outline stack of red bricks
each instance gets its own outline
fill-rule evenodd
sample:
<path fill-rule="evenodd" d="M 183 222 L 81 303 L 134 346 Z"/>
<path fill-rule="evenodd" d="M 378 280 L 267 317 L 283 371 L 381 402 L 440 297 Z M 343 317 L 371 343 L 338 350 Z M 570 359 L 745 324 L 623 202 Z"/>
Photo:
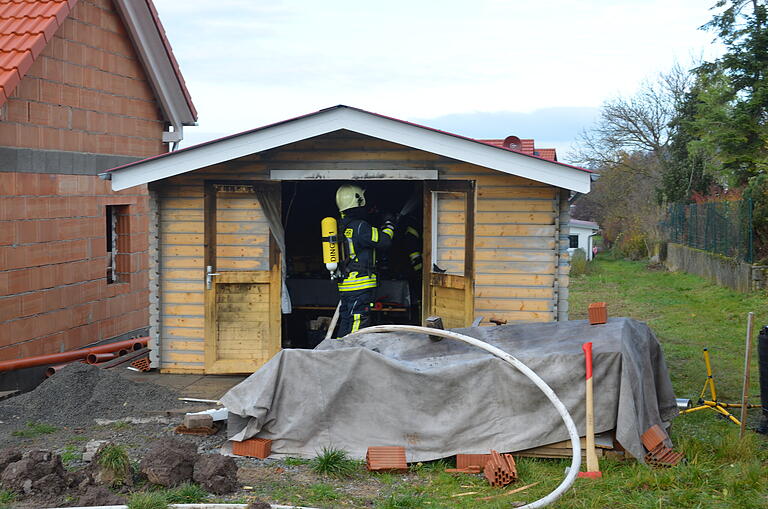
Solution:
<path fill-rule="evenodd" d="M 501 487 L 505 486 L 518 479 L 515 462 L 511 454 L 499 454 L 496 450 L 491 450 L 490 457 L 484 468 L 484 475 L 492 486 Z"/>
<path fill-rule="evenodd" d="M 670 467 L 679 463 L 684 454 L 674 451 L 665 445 L 665 442 L 668 437 L 667 433 L 662 430 L 660 426 L 654 425 L 645 432 L 641 437 L 643 443 L 645 447 L 649 451 L 644 458 L 649 465 L 656 467 Z"/>

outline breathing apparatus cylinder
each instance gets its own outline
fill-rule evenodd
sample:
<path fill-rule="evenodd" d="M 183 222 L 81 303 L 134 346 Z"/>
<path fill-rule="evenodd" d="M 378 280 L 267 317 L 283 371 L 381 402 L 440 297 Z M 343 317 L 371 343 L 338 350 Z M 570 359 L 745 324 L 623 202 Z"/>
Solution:
<path fill-rule="evenodd" d="M 340 258 L 340 254 L 338 234 L 338 227 L 336 219 L 332 217 L 325 217 L 321 222 L 322 243 L 323 251 L 323 261 L 331 274 L 332 279 L 336 274 L 339 266 Z"/>

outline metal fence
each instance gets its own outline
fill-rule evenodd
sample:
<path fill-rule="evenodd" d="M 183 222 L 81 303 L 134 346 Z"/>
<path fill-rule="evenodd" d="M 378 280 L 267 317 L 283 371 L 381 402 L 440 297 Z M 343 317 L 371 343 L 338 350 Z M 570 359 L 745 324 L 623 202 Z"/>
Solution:
<path fill-rule="evenodd" d="M 661 225 L 668 241 L 742 260 L 751 264 L 754 256 L 752 214 L 753 205 L 751 198 L 737 201 L 726 201 L 697 204 L 671 204 Z"/>

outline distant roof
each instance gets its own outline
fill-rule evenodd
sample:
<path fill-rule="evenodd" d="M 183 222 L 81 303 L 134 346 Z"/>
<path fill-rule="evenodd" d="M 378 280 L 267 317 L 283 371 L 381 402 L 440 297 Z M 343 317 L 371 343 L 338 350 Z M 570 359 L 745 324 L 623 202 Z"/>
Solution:
<path fill-rule="evenodd" d="M 205 167 L 343 129 L 492 169 L 583 193 L 589 192 L 591 171 L 507 148 L 352 107 L 339 105 L 312 113 L 135 162 L 111 170 L 101 175 L 112 179 L 113 191 L 163 179 Z"/>
<path fill-rule="evenodd" d="M 556 149 L 552 148 L 536 148 L 534 139 L 520 139 L 521 145 L 518 151 L 525 154 L 536 156 L 553 161 L 557 161 Z M 512 150 L 516 150 L 505 143 L 506 139 L 480 139 L 479 141 L 496 146 L 507 148 Z"/>
<path fill-rule="evenodd" d="M 600 229 L 599 225 L 596 222 L 586 221 L 575 219 L 570 219 L 570 226 L 574 226 L 588 228 L 596 230 Z"/>
<path fill-rule="evenodd" d="M 33 63 L 53 37 L 77 3 L 77 0 L 0 0 L 0 105 L 4 104 L 12 94 Z M 164 111 L 169 121 L 177 120 L 184 125 L 194 124 L 197 113 L 154 6 L 151 0 L 114 0 L 124 19 Z M 174 93 L 181 98 L 183 104 L 179 105 L 179 100 L 173 97 Z"/>

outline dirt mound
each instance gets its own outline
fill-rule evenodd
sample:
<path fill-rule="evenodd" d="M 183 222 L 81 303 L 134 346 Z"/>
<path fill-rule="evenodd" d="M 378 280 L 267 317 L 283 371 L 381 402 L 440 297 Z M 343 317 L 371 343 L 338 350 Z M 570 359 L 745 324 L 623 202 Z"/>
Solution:
<path fill-rule="evenodd" d="M 237 466 L 235 462 L 231 457 L 227 457 L 216 454 L 202 455 L 194 466 L 193 479 L 203 487 L 207 491 L 220 495 L 226 494 L 236 490 L 239 485 L 237 478 Z"/>
<path fill-rule="evenodd" d="M 0 403 L 0 416 L 26 421 L 37 421 L 60 426 L 86 426 L 92 424 L 94 418 L 115 419 L 138 415 L 148 411 L 172 408 L 178 405 L 178 393 L 165 387 L 150 383 L 139 383 L 128 380 L 114 370 L 107 370 L 81 363 L 73 363 L 46 380 L 33 391 Z"/>
<path fill-rule="evenodd" d="M 26 451 L 18 461 L 9 464 L 4 470 L 0 479 L 2 486 L 18 493 L 31 494 L 42 494 L 53 496 L 61 494 L 68 487 L 68 481 L 66 473 L 59 456 L 48 451 L 38 450 Z"/>
<path fill-rule="evenodd" d="M 88 486 L 84 494 L 79 499 L 78 503 L 83 507 L 96 506 L 121 505 L 125 504 L 125 498 L 114 493 L 104 486 Z"/>
<path fill-rule="evenodd" d="M 154 444 L 154 445 L 141 461 L 140 468 L 141 472 L 145 474 L 151 483 L 170 487 L 192 480 L 195 463 L 198 459 L 197 448 L 195 444 L 174 438 L 164 438 Z"/>

